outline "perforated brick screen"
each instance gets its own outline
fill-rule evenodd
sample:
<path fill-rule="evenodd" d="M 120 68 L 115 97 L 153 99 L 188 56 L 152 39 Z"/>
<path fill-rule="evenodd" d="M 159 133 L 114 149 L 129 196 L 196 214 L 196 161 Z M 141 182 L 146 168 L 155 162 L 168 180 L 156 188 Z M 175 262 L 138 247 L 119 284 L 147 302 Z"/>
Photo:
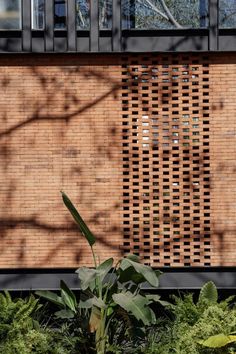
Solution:
<path fill-rule="evenodd" d="M 145 56 L 124 58 L 122 68 L 123 158 L 124 248 L 126 253 L 133 252 L 141 256 L 147 264 L 167 266 L 179 265 L 184 266 L 199 265 L 210 266 L 210 196 L 209 115 L 209 63 L 207 58 L 200 64 L 199 59 L 191 56 L 182 56 L 174 57 L 166 56 Z"/>

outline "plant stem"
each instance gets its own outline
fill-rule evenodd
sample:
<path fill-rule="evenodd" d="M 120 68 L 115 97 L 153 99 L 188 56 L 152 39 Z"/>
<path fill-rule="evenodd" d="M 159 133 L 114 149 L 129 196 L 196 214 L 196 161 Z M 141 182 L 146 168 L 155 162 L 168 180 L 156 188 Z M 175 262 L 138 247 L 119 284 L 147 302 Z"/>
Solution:
<path fill-rule="evenodd" d="M 97 266 L 96 255 L 94 251 L 93 246 L 91 246 L 91 249 L 94 263 L 95 268 L 97 268 Z"/>

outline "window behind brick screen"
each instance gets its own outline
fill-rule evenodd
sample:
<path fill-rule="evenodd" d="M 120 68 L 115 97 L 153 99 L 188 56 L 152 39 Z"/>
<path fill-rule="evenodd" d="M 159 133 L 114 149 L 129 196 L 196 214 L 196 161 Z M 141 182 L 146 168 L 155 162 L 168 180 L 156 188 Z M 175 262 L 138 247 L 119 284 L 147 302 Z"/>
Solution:
<path fill-rule="evenodd" d="M 66 7 L 66 1 L 64 0 L 55 0 L 54 5 L 54 25 L 55 29 L 66 29 L 66 23 L 67 25 L 66 16 L 66 12 L 67 14 Z"/>
<path fill-rule="evenodd" d="M 32 0 L 32 28 L 36 30 L 43 30 L 45 25 L 45 1 L 43 0 Z"/>
<path fill-rule="evenodd" d="M 19 0 L 0 0 L 0 29 L 20 29 L 21 27 L 21 1 Z"/>
<path fill-rule="evenodd" d="M 222 28 L 235 28 L 236 26 L 236 1 L 234 0 L 220 0 L 219 3 L 219 26 Z"/>
<path fill-rule="evenodd" d="M 122 27 L 125 29 L 169 29 L 192 28 L 206 28 L 208 25 L 208 0 L 155 0 L 122 0 Z"/>

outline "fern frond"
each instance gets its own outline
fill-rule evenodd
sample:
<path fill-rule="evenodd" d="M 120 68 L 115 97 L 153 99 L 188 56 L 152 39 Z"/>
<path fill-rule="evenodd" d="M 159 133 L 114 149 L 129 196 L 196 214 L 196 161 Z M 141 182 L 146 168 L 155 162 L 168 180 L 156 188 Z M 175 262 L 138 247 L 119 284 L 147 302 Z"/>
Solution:
<path fill-rule="evenodd" d="M 212 304 L 213 304 L 217 303 L 218 299 L 218 293 L 217 289 L 215 285 L 212 281 L 209 281 L 202 287 L 199 295 L 198 304 L 202 302 L 207 301 Z"/>
<path fill-rule="evenodd" d="M 15 315 L 15 320 L 22 321 L 23 321 L 29 317 L 34 311 L 37 306 L 38 300 L 39 299 L 36 299 L 32 296 L 30 296 L 30 297 L 26 303 L 22 305 L 22 306 L 17 312 Z"/>
<path fill-rule="evenodd" d="M 8 305 L 12 303 L 12 299 L 10 294 L 9 291 L 4 290 L 6 291 L 4 291 L 6 303 Z"/>

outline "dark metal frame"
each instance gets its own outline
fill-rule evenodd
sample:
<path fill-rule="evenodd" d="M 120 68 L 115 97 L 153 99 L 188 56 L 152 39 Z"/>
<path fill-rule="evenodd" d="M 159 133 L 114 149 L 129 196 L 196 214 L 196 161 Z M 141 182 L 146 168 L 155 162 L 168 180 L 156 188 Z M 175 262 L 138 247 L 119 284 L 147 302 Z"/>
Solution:
<path fill-rule="evenodd" d="M 219 29 L 218 22 L 218 0 L 209 0 L 209 28 L 203 29 L 185 29 L 163 30 L 122 30 L 121 25 L 121 0 L 113 0 L 112 30 L 99 30 L 99 1 L 95 0 L 91 1 L 90 15 L 91 21 L 90 31 L 83 30 L 79 31 L 76 28 L 76 16 L 75 0 L 67 0 L 67 28 L 64 30 L 54 30 L 54 0 L 45 0 L 45 30 L 31 30 L 31 0 L 22 0 L 22 30 L 0 31 L 0 52 L 10 52 L 25 53 L 29 52 L 42 53 L 68 53 L 83 53 L 142 52 L 194 52 L 236 51 L 236 29 Z"/>

